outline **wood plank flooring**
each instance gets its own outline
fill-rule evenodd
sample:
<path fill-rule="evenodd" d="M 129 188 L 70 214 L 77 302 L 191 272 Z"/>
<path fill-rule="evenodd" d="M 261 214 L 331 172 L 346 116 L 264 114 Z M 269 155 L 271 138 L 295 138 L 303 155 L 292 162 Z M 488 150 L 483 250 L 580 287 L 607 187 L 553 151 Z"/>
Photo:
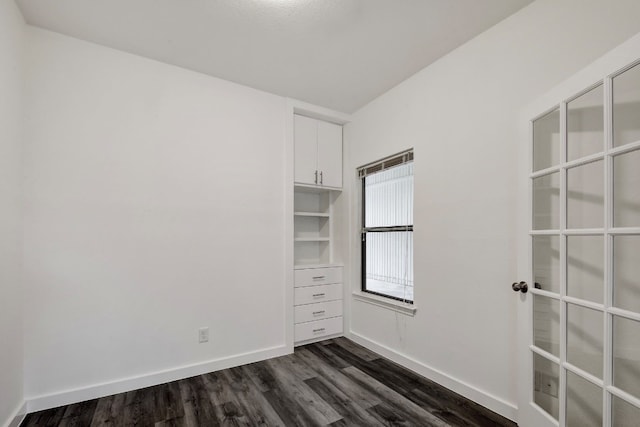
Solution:
<path fill-rule="evenodd" d="M 21 426 L 292 426 L 516 426 L 512 422 L 360 346 L 345 338 L 338 338 L 297 348 L 294 354 L 147 388 L 29 414 Z"/>

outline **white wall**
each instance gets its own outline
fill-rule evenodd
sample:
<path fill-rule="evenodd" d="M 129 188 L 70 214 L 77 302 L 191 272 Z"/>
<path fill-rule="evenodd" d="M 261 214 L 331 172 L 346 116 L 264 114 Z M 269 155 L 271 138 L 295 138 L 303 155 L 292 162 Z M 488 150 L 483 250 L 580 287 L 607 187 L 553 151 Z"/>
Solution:
<path fill-rule="evenodd" d="M 635 0 L 619 0 L 614 2 L 575 0 L 539 0 L 425 69 L 355 113 L 345 129 L 347 153 L 345 174 L 351 203 L 351 227 L 350 262 L 359 262 L 357 226 L 356 167 L 411 147 L 415 148 L 415 210 L 414 235 L 416 316 L 410 317 L 359 301 L 351 301 L 350 329 L 353 337 L 372 347 L 511 418 L 516 418 L 516 297 L 509 286 L 517 280 L 516 245 L 516 178 L 521 171 L 517 170 L 518 111 L 533 99 L 639 31 L 640 3 Z M 350 272 L 353 289 L 359 288 L 359 273 L 357 267 Z"/>
<path fill-rule="evenodd" d="M 25 321 L 25 396 L 32 401 L 31 410 L 128 388 L 223 366 L 215 360 L 230 358 L 236 363 L 252 359 L 285 352 L 284 165 L 285 99 L 217 79 L 30 27 L 26 96 L 25 167 L 24 270 L 28 315 Z M 211 342 L 198 345 L 198 327 L 210 326 Z M 175 368 L 175 373 L 129 381 L 121 380 Z M 199 368 L 178 369 L 203 363 Z"/>
<path fill-rule="evenodd" d="M 21 107 L 24 22 L 21 15 L 13 1 L 0 1 L 0 426 L 12 420 L 22 405 L 23 393 L 22 288 L 20 281 L 21 202 L 21 146 L 22 112 Z"/>

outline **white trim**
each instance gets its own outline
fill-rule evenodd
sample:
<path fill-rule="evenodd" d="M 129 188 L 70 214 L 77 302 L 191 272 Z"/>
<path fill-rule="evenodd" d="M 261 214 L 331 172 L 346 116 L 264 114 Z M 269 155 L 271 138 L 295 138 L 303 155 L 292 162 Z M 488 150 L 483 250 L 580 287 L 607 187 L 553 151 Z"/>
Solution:
<path fill-rule="evenodd" d="M 609 149 L 608 151 L 611 156 L 617 156 L 640 149 L 640 141 L 636 141 L 636 142 L 629 143 L 616 147 Z"/>
<path fill-rule="evenodd" d="M 531 294 L 538 295 L 550 298 L 557 300 L 560 300 L 561 298 L 560 294 L 550 291 L 534 288 L 528 288 L 531 293 Z"/>
<path fill-rule="evenodd" d="M 605 312 L 603 324 L 604 339 L 603 344 L 604 365 L 603 370 L 603 426 L 611 427 L 613 418 L 612 397 L 608 390 L 613 386 L 614 378 L 614 347 L 613 343 L 614 327 L 614 315 L 611 311 L 614 303 L 614 235 L 610 232 L 615 225 L 613 220 L 614 216 L 614 168 L 615 156 L 625 154 L 640 146 L 638 142 L 614 148 L 614 138 L 613 113 L 615 106 L 613 90 L 613 82 L 614 76 L 608 76 L 604 78 L 605 90 L 605 170 L 605 214 L 604 223 L 606 235 L 604 261 L 605 280 L 604 285 L 604 300 Z M 619 73 L 624 72 L 629 69 L 625 67 Z"/>
<path fill-rule="evenodd" d="M 574 297 L 568 296 L 561 297 L 562 301 L 570 303 L 573 305 L 601 312 L 605 312 L 605 308 L 603 304 L 597 303 L 590 301 Z"/>
<path fill-rule="evenodd" d="M 560 102 L 560 164 L 561 168 L 560 179 L 560 289 L 561 301 L 567 296 L 567 237 L 564 233 L 567 228 L 568 196 L 568 168 L 566 168 L 567 156 L 567 102 Z M 565 427 L 567 417 L 566 402 L 567 398 L 566 393 L 567 375 L 565 369 L 559 369 L 559 388 L 558 392 L 559 402 L 559 425 Z M 567 332 L 568 306 L 564 303 L 560 303 L 560 325 L 565 325 L 560 327 L 560 362 L 567 361 Z"/>
<path fill-rule="evenodd" d="M 566 229 L 561 233 L 568 236 L 601 236 L 605 234 L 604 228 L 590 228 L 588 229 Z"/>
<path fill-rule="evenodd" d="M 560 359 L 559 357 L 552 354 L 547 351 L 540 348 L 534 345 L 530 345 L 529 348 L 530 350 L 538 355 L 547 359 L 559 365 L 560 365 Z"/>
<path fill-rule="evenodd" d="M 562 364 L 565 369 L 582 378 L 603 389 L 604 384 L 604 380 L 601 379 L 568 362 L 565 362 Z"/>
<path fill-rule="evenodd" d="M 610 155 L 613 142 L 613 79 L 607 76 L 604 80 L 604 143 L 605 147 L 604 168 L 604 182 L 605 186 L 604 197 L 604 229 L 605 246 L 603 263 L 604 269 L 603 304 L 605 308 L 603 319 L 603 331 L 604 335 L 603 346 L 603 373 L 602 377 L 603 387 L 603 427 L 611 427 L 612 415 L 612 398 L 606 388 L 612 384 L 613 376 L 613 317 L 607 310 L 612 307 L 613 299 L 613 237 L 610 232 L 613 225 L 613 166 L 614 158 Z"/>
<path fill-rule="evenodd" d="M 613 395 L 640 409 L 640 399 L 639 399 L 624 391 L 614 386 L 607 386 L 607 390 Z"/>
<path fill-rule="evenodd" d="M 570 169 L 589 164 L 599 161 L 603 160 L 605 155 L 604 152 L 597 153 L 578 158 L 573 160 L 564 162 L 561 167 L 564 169 Z M 567 148 L 565 146 L 565 151 Z"/>
<path fill-rule="evenodd" d="M 288 214 L 294 211 L 294 196 L 295 188 L 291 185 L 294 181 L 294 113 L 295 107 L 292 100 L 287 99 L 284 117 L 284 129 L 285 135 L 284 148 L 284 163 L 285 167 L 284 176 L 284 192 L 285 196 L 284 205 L 284 235 L 285 239 L 284 252 L 284 263 L 285 279 L 284 300 L 285 314 L 284 318 L 285 342 L 288 352 L 293 352 L 294 344 L 294 274 L 293 270 L 295 261 L 294 260 L 294 217 Z"/>
<path fill-rule="evenodd" d="M 560 234 L 560 233 L 559 229 L 551 229 L 547 230 L 530 230 L 529 234 L 532 236 L 556 236 Z"/>
<path fill-rule="evenodd" d="M 18 427 L 22 422 L 26 416 L 27 412 L 27 403 L 24 401 L 22 401 L 11 414 L 8 418 L 3 425 L 3 427 Z"/>
<path fill-rule="evenodd" d="M 352 294 L 353 299 L 359 301 L 371 304 L 380 307 L 395 311 L 399 313 L 411 316 L 415 316 L 417 308 L 414 304 L 409 304 L 404 302 L 359 291 L 353 291 Z"/>
<path fill-rule="evenodd" d="M 609 229 L 608 233 L 611 235 L 635 235 L 640 234 L 640 227 L 621 227 L 613 228 L 613 227 Z"/>
<path fill-rule="evenodd" d="M 344 335 L 353 341 L 389 359 L 418 374 L 443 386 L 489 409 L 511 420 L 515 421 L 517 416 L 517 407 L 513 404 L 439 370 L 429 366 L 406 355 L 400 353 L 388 347 L 368 339 L 352 331 Z"/>
<path fill-rule="evenodd" d="M 291 98 L 287 98 L 287 102 L 293 109 L 292 113 L 341 125 L 344 125 L 352 120 L 350 115 L 334 110 L 318 106 Z M 291 117 L 292 121 L 293 117 Z"/>
<path fill-rule="evenodd" d="M 614 307 L 610 307 L 608 310 L 609 313 L 618 317 L 626 318 L 626 319 L 635 321 L 640 322 L 640 314 L 635 312 L 618 308 Z"/>
<path fill-rule="evenodd" d="M 559 421 L 555 419 L 544 409 L 538 405 L 533 401 L 530 401 L 530 406 L 534 408 L 541 415 L 546 418 L 546 420 L 556 426 L 559 426 Z"/>
<path fill-rule="evenodd" d="M 554 166 L 540 170 L 532 172 L 530 176 L 531 176 L 532 179 L 538 178 L 544 176 L 550 175 L 554 173 L 560 172 L 561 169 L 559 165 L 558 166 Z"/>
<path fill-rule="evenodd" d="M 223 358 L 215 359 L 165 370 L 93 385 L 54 393 L 26 398 L 28 412 L 34 412 L 107 396 L 115 394 L 152 386 L 220 370 L 286 355 L 291 353 L 289 346 L 283 345 Z"/>
<path fill-rule="evenodd" d="M 597 81 L 583 90 L 577 93 L 573 96 L 568 97 L 565 101 L 568 104 L 572 102 L 595 89 L 596 89 L 602 86 L 603 88 L 603 93 L 605 92 L 603 83 L 602 79 Z"/>

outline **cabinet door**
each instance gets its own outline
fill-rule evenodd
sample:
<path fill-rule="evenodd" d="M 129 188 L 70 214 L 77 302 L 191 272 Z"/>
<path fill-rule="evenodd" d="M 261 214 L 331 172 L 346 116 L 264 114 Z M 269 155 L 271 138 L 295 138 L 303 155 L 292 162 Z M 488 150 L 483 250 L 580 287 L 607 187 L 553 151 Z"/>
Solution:
<path fill-rule="evenodd" d="M 296 183 L 309 184 L 316 184 L 317 158 L 317 130 L 318 124 L 317 120 L 298 115 L 294 115 L 294 179 Z"/>
<path fill-rule="evenodd" d="M 325 186 L 342 188 L 342 126 L 337 125 L 330 123 L 318 121 L 318 169 L 322 174 L 321 184 Z"/>

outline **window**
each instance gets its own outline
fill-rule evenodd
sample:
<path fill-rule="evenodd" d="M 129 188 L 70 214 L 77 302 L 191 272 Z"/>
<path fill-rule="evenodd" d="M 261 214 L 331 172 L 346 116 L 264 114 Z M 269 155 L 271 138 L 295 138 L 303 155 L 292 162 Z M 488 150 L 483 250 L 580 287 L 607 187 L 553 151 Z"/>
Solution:
<path fill-rule="evenodd" d="M 362 246 L 362 291 L 413 304 L 413 151 L 411 150 L 362 167 L 358 170 L 362 185 L 362 229 L 361 234 Z"/>

